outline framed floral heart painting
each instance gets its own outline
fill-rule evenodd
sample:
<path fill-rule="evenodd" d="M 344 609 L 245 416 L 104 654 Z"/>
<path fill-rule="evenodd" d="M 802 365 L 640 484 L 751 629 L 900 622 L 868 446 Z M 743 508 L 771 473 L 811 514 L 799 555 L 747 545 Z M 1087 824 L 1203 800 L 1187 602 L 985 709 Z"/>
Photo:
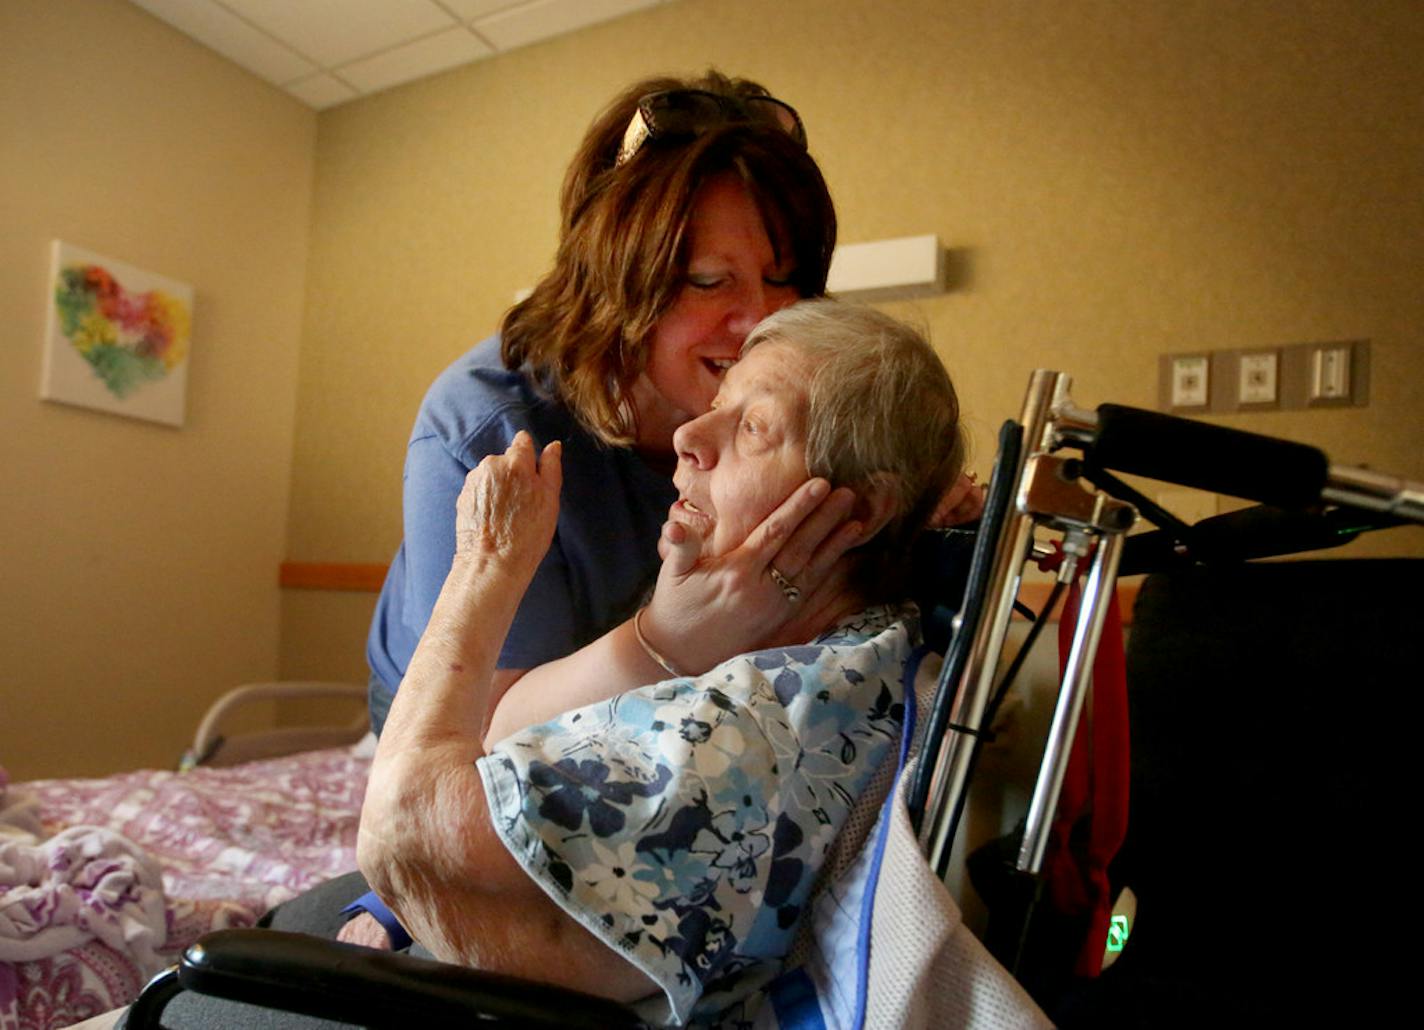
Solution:
<path fill-rule="evenodd" d="M 178 426 L 183 425 L 194 290 L 191 286 L 56 239 L 52 245 L 48 319 L 41 388 L 41 398 Z"/>

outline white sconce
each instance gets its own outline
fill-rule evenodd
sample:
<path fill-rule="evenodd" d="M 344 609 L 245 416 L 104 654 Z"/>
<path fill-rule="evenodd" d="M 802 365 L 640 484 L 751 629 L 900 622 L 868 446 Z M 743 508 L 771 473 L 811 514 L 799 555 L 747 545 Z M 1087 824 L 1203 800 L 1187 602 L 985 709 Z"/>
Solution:
<path fill-rule="evenodd" d="M 836 248 L 830 268 L 827 286 L 828 292 L 842 299 L 864 301 L 903 299 L 943 294 L 948 291 L 946 253 L 935 234 L 841 245 Z"/>

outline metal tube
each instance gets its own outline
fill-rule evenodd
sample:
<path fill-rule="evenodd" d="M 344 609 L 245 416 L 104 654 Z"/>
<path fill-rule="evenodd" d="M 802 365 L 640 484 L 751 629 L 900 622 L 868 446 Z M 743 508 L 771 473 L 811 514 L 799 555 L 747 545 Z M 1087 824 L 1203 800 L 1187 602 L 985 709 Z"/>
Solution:
<path fill-rule="evenodd" d="M 1037 874 L 1041 868 L 1053 814 L 1057 806 L 1084 701 L 1091 683 L 1092 667 L 1109 607 L 1109 591 L 1114 589 L 1124 541 L 1123 534 L 1114 532 L 1102 536 L 1085 584 L 1061 690 L 1047 738 L 1044 757 L 1028 810 L 1024 835 L 1017 862 L 1017 869 Z"/>
<path fill-rule="evenodd" d="M 992 694 L 998 663 L 1019 587 L 1021 569 L 1033 528 L 1033 521 L 1022 514 L 1012 515 L 989 586 L 989 611 L 979 624 L 966 666 L 962 688 L 956 694 L 945 739 L 932 777 L 924 830 L 925 851 L 929 865 L 942 875 L 948 859 L 967 789 L 974 748 L 974 738 L 960 727 L 978 727 Z"/>
<path fill-rule="evenodd" d="M 136 1030 L 163 1030 L 162 1014 L 168 1003 L 185 989 L 179 981 L 179 967 L 173 964 L 153 976 L 130 1007 L 125 1025 Z"/>
<path fill-rule="evenodd" d="M 974 749 L 972 736 L 963 732 L 962 727 L 978 728 L 994 688 L 994 677 L 1032 537 L 1033 522 L 1017 503 L 1005 526 L 995 558 L 986 597 L 987 618 L 981 618 L 972 643 L 961 687 L 955 696 L 946 737 L 933 770 L 921 837 L 930 866 L 943 876 L 964 802 Z M 1066 387 L 1067 376 L 1039 369 L 1033 373 L 1025 399 L 1022 417 L 1024 448 L 1015 473 L 1016 497 L 1022 487 L 1026 457 L 1040 448 L 1049 428 L 1052 403 Z"/>
<path fill-rule="evenodd" d="M 1424 484 L 1417 483 L 1364 469 L 1336 466 L 1329 467 L 1326 485 L 1321 492 L 1322 499 L 1333 503 L 1386 513 L 1415 522 L 1424 522 Z"/>

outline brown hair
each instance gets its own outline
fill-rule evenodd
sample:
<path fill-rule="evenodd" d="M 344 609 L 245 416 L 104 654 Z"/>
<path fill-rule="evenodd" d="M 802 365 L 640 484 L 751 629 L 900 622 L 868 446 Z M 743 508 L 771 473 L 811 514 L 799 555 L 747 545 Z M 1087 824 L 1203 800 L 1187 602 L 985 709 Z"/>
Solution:
<path fill-rule="evenodd" d="M 649 141 L 620 166 L 615 161 L 626 129 L 644 95 L 664 90 L 699 89 L 735 98 L 768 94 L 759 84 L 710 71 L 698 79 L 652 78 L 631 85 L 594 121 L 567 172 L 561 197 L 561 237 L 553 269 L 502 320 L 502 357 L 507 368 L 525 368 L 542 387 L 560 398 L 587 429 L 609 444 L 626 445 L 636 439 L 637 415 L 631 402 L 631 387 L 647 365 L 649 337 L 682 288 L 685 271 L 685 235 L 696 193 L 710 177 L 727 171 L 738 176 L 758 206 L 779 262 L 784 248 L 791 250 L 793 283 L 803 297 L 822 295 L 837 233 L 833 206 L 819 167 L 800 144 L 782 130 L 756 121 L 733 121 L 688 140 Z"/>
<path fill-rule="evenodd" d="M 894 489 L 895 513 L 877 535 L 851 553 L 855 561 L 851 582 L 870 603 L 902 600 L 908 585 L 911 544 L 925 526 L 942 495 L 961 473 L 965 454 L 957 395 L 946 369 L 924 336 L 913 328 L 874 309 L 832 300 L 816 300 L 798 303 L 762 319 L 744 342 L 742 354 L 762 343 L 786 343 L 815 361 L 807 388 L 806 459 L 808 475 L 825 478 L 834 485 L 861 489 L 880 479 Z"/>

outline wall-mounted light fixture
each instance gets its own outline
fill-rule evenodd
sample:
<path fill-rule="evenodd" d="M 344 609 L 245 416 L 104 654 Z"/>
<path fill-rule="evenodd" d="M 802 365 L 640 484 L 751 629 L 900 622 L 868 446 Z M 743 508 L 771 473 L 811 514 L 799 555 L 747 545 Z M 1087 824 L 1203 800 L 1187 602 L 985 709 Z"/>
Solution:
<path fill-rule="evenodd" d="M 948 291 L 946 253 L 937 236 L 932 234 L 841 245 L 835 249 L 827 284 L 828 292 L 842 299 L 864 301 L 903 299 L 939 295 Z"/>

